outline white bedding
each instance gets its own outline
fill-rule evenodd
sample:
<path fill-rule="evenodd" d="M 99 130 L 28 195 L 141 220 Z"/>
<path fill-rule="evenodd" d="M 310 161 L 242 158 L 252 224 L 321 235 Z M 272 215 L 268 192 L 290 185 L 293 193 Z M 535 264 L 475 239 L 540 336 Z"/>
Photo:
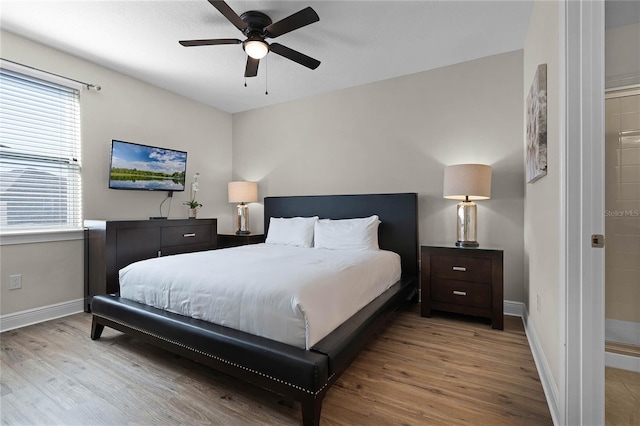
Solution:
<path fill-rule="evenodd" d="M 400 257 L 395 253 L 383 250 L 367 251 L 330 250 L 268 244 L 257 244 L 231 248 L 156 258 L 134 263 L 120 270 L 120 291 L 121 297 L 187 316 L 204 320 L 299 347 L 308 349 L 401 278 Z"/>

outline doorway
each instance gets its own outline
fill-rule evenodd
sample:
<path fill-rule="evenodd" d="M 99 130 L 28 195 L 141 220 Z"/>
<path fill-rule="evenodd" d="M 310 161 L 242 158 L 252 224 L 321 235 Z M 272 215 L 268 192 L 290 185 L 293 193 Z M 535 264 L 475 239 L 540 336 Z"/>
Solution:
<path fill-rule="evenodd" d="M 640 423 L 640 394 L 636 393 L 640 386 L 640 311 L 640 88 L 608 91 L 605 97 L 605 234 L 607 238 L 605 257 L 605 344 L 606 355 L 605 418 L 607 425 L 630 425 Z"/>

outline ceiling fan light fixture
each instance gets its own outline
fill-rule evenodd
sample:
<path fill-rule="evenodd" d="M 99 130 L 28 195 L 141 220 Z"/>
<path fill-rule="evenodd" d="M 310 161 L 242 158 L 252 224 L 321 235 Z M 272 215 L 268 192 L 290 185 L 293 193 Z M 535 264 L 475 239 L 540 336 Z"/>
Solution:
<path fill-rule="evenodd" d="M 264 58 L 267 54 L 269 50 L 269 45 L 265 41 L 258 39 L 251 39 L 243 42 L 243 47 L 245 51 L 251 58 L 256 59 L 260 59 Z"/>
<path fill-rule="evenodd" d="M 180 40 L 179 44 L 185 47 L 236 44 L 242 44 L 244 50 L 247 55 L 244 77 L 256 77 L 261 59 L 271 52 L 277 55 L 313 70 L 320 66 L 320 61 L 278 43 L 268 43 L 264 39 L 273 39 L 319 21 L 319 17 L 312 7 L 307 7 L 274 23 L 269 16 L 262 12 L 254 10 L 250 10 L 239 15 L 223 0 L 209 0 L 210 4 L 215 8 L 247 38 L 243 40 L 235 38 L 227 38 L 188 40 Z"/>

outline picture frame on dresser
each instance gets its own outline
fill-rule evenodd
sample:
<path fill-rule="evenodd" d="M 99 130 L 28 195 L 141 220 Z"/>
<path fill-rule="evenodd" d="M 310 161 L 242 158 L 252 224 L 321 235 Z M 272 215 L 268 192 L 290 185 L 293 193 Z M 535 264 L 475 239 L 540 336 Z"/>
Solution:
<path fill-rule="evenodd" d="M 421 246 L 421 316 L 430 317 L 433 311 L 439 311 L 455 313 L 490 319 L 492 328 L 502 330 L 504 326 L 503 277 L 503 250 L 499 249 L 477 248 L 465 248 L 450 246 Z"/>

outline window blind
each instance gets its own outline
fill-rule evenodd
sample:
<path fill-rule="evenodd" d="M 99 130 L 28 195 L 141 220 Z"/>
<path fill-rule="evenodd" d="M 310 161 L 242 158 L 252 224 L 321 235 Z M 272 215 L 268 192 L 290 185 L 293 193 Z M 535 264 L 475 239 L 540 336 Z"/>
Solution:
<path fill-rule="evenodd" d="M 82 229 L 80 155 L 81 142 L 80 131 L 79 95 L 77 90 L 9 70 L 0 67 L 0 232 L 28 230 L 59 230 Z"/>

